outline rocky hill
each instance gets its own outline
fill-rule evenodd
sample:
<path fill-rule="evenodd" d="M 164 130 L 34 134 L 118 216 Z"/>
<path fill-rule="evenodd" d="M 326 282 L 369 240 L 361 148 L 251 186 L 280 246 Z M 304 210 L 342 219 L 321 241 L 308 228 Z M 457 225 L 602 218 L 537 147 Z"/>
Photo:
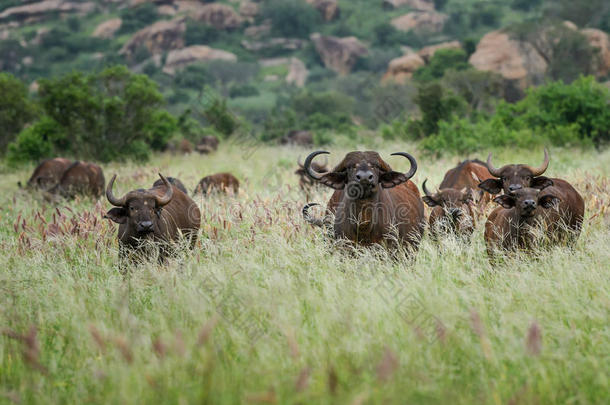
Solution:
<path fill-rule="evenodd" d="M 477 70 L 493 72 L 503 79 L 503 97 L 519 99 L 528 86 L 541 84 L 548 79 L 574 80 L 579 74 L 591 74 L 601 81 L 607 80 L 610 72 L 610 7 L 606 1 L 592 0 L 589 5 L 574 9 L 573 3 L 565 0 L 491 2 L 471 0 L 237 0 L 211 2 L 203 0 L 41 0 L 4 0 L 0 6 L 0 69 L 14 74 L 31 84 L 34 91 L 38 78 L 59 75 L 74 70 L 97 71 L 108 65 L 125 64 L 133 71 L 147 74 L 158 83 L 174 109 L 179 112 L 194 104 L 203 87 L 213 88 L 230 100 L 230 104 L 254 122 L 262 122 L 271 111 L 300 93 L 331 91 L 350 98 L 354 106 L 348 112 L 354 120 L 371 118 L 374 112 L 362 104 L 374 97 L 371 88 L 390 87 L 406 93 L 425 67 L 434 72 L 440 62 L 433 57 L 439 50 L 461 52 L 464 60 L 450 63 L 463 63 Z"/>

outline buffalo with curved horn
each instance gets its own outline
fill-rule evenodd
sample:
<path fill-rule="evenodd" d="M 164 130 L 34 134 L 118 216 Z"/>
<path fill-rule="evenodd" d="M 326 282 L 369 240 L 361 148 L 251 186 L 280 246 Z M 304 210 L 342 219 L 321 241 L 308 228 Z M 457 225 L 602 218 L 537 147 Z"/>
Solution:
<path fill-rule="evenodd" d="M 393 153 L 392 156 L 402 156 L 408 159 L 411 165 L 409 171 L 405 173 L 395 171 L 374 151 L 348 153 L 342 161 L 331 171 L 317 172 L 313 169 L 312 161 L 317 155 L 330 153 L 325 151 L 315 151 L 305 159 L 304 168 L 312 179 L 335 190 L 327 206 L 327 212 L 334 215 L 333 229 L 335 238 L 343 238 L 362 245 L 391 243 L 396 240 L 404 246 L 412 250 L 417 249 L 423 233 L 424 223 L 424 208 L 417 187 L 409 180 L 417 172 L 417 164 L 414 157 L 404 152 Z M 305 207 L 303 214 L 307 221 L 319 226 L 322 221 L 311 218 L 308 212 L 309 205 Z"/>
<path fill-rule="evenodd" d="M 106 194 L 108 201 L 116 207 L 108 211 L 105 217 L 119 224 L 118 235 L 121 259 L 125 258 L 133 251 L 139 251 L 143 241 L 150 241 L 168 243 L 179 239 L 182 234 L 190 240 L 190 247 L 194 247 L 200 225 L 200 211 L 194 201 L 178 188 L 170 183 L 163 175 L 159 174 L 163 184 L 146 190 L 140 189 L 131 191 L 119 198 L 113 194 L 113 186 L 117 176 L 116 173 L 107 185 Z M 161 249 L 159 260 L 163 260 L 167 254 L 167 249 Z"/>
<path fill-rule="evenodd" d="M 299 176 L 299 186 L 309 200 L 312 192 L 316 186 L 322 186 L 310 177 L 305 169 L 304 163 L 302 163 L 299 156 L 297 160 L 298 168 L 294 173 Z M 328 165 L 328 161 L 326 158 L 323 163 L 312 162 L 311 165 L 312 169 L 316 172 L 325 172 L 329 170 Z"/>
<path fill-rule="evenodd" d="M 492 194 L 497 194 L 503 190 L 505 194 L 512 194 L 524 188 L 533 188 L 541 190 L 540 199 L 546 195 L 554 196 L 559 202 L 555 208 L 560 212 L 564 223 L 573 233 L 576 239 L 580 233 L 583 220 L 585 207 L 584 200 L 571 184 L 561 178 L 549 178 L 541 175 L 548 169 L 550 159 L 547 149 L 544 149 L 544 160 L 542 165 L 536 168 L 523 164 L 509 164 L 497 169 L 492 163 L 492 153 L 488 155 L 487 164 L 489 171 L 495 178 L 486 180 L 479 184 L 480 188 Z"/>

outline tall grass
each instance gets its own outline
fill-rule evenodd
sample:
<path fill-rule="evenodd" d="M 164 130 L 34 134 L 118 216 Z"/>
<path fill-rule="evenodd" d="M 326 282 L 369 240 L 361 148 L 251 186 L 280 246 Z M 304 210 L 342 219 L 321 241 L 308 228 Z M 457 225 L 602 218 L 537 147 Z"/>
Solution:
<path fill-rule="evenodd" d="M 115 194 L 151 185 L 159 172 L 180 178 L 191 190 L 203 175 L 230 170 L 243 182 L 239 195 L 196 199 L 202 210 L 202 234 L 194 251 L 178 255 L 165 267 L 153 262 L 133 268 L 126 278 L 118 272 L 116 226 L 100 218 L 111 205 L 86 199 L 51 207 L 38 196 L 17 189 L 16 182 L 28 179 L 28 170 L 5 174 L 0 182 L 0 403 L 282 403 L 356 404 L 371 403 L 604 403 L 609 396 L 610 332 L 610 250 L 610 153 L 553 150 L 549 176 L 560 176 L 574 183 L 587 199 L 587 213 L 583 232 L 574 249 L 556 247 L 532 256 L 511 257 L 493 266 L 487 260 L 482 235 L 484 221 L 480 221 L 470 244 L 447 237 L 436 243 L 425 237 L 415 261 L 390 259 L 382 249 L 345 251 L 336 247 L 322 232 L 303 223 L 300 210 L 305 201 L 294 174 L 296 158 L 308 150 L 263 147 L 244 160 L 241 148 L 226 146 L 214 155 L 180 157 L 160 154 L 147 165 L 119 164 L 104 167 L 107 178 L 118 172 Z M 442 160 L 419 160 L 418 185 L 426 178 L 438 185 L 445 171 L 459 161 L 455 157 Z M 495 164 L 542 161 L 542 151 L 502 151 L 494 151 Z M 379 145 L 383 157 L 408 145 Z M 387 161 L 397 170 L 406 170 L 404 159 L 392 158 Z M 313 200 L 325 204 L 331 191 L 318 191 Z M 336 164 L 346 149 L 332 149 L 331 162 Z"/>

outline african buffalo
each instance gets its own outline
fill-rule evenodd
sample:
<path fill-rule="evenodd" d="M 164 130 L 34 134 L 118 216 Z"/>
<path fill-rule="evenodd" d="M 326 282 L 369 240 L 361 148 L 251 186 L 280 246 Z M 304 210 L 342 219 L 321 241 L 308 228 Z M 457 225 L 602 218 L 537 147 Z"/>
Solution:
<path fill-rule="evenodd" d="M 285 145 L 290 145 L 288 144 L 303 146 L 309 146 L 313 145 L 313 136 L 310 131 L 302 130 L 293 130 L 288 133 L 280 138 L 280 144 Z"/>
<path fill-rule="evenodd" d="M 405 157 L 410 161 L 411 167 L 407 173 L 395 172 L 375 151 L 351 152 L 331 171 L 319 173 L 313 170 L 312 161 L 317 155 L 330 153 L 323 151 L 317 151 L 310 154 L 305 161 L 304 168 L 312 179 L 336 190 L 327 205 L 327 211 L 334 215 L 334 237 L 343 238 L 362 245 L 367 245 L 386 242 L 391 245 L 393 241 L 392 235 L 398 230 L 397 240 L 404 246 L 416 251 L 422 236 L 424 225 L 424 208 L 416 186 L 409 180 L 417 170 L 416 160 L 409 153 L 399 152 L 392 154 Z M 309 218 L 307 211 L 310 204 L 304 208 L 304 218 L 314 225 L 321 222 Z"/>
<path fill-rule="evenodd" d="M 528 250 L 535 247 L 537 241 L 546 240 L 551 243 L 557 243 L 569 236 L 570 232 L 563 223 L 562 215 L 558 208 L 561 201 L 552 191 L 548 191 L 549 187 L 542 189 L 528 187 L 518 189 L 509 194 L 505 194 L 495 197 L 494 201 L 501 205 L 490 214 L 485 225 L 485 239 L 488 255 L 493 259 L 495 253 L 499 250 L 511 251 L 520 250 Z"/>
<path fill-rule="evenodd" d="M 301 164 L 300 158 L 296 161 L 299 167 L 294 173 L 299 176 L 299 186 L 302 191 L 306 194 L 306 198 L 310 198 L 311 193 L 316 186 L 322 186 L 319 183 L 311 179 L 308 175 L 302 162 Z M 312 168 L 315 172 L 325 172 L 329 170 L 328 165 L 327 167 L 328 162 L 327 161 L 321 164 L 314 162 L 310 163 Z"/>
<path fill-rule="evenodd" d="M 167 244 L 178 240 L 182 234 L 190 241 L 190 247 L 193 248 L 197 239 L 197 233 L 200 227 L 200 211 L 194 201 L 160 174 L 163 184 L 147 190 L 141 189 L 131 191 L 122 197 L 117 198 L 112 191 L 116 177 L 116 173 L 107 185 L 106 194 L 108 201 L 116 207 L 108 211 L 105 216 L 116 223 L 120 224 L 118 232 L 120 259 L 125 259 L 131 257 L 131 253 L 145 253 L 144 241 L 152 241 L 161 245 L 159 260 L 162 261 L 168 254 Z"/>
<path fill-rule="evenodd" d="M 105 184 L 105 180 L 103 172 L 100 166 L 88 162 L 76 161 L 66 169 L 57 185 L 48 190 L 52 194 L 59 195 L 64 198 L 73 199 L 77 194 L 90 196 L 98 198 L 102 195 Z"/>
<path fill-rule="evenodd" d="M 503 190 L 507 194 L 517 191 L 523 188 L 530 187 L 539 189 L 545 189 L 545 193 L 553 195 L 560 200 L 559 209 L 564 221 L 575 237 L 579 236 L 582 225 L 585 207 L 584 201 L 582 197 L 567 181 L 557 178 L 551 178 L 540 176 L 547 170 L 549 163 L 549 157 L 548 152 L 545 148 L 544 155 L 544 163 L 539 167 L 535 168 L 528 165 L 520 164 L 511 164 L 498 168 L 494 167 L 491 161 L 492 155 L 490 152 L 487 160 L 487 164 L 490 174 L 496 178 L 486 180 L 479 184 L 480 188 L 492 194 L 496 194 Z"/>
<path fill-rule="evenodd" d="M 70 160 L 63 158 L 53 158 L 45 160 L 38 165 L 31 176 L 26 185 L 29 188 L 47 190 L 58 184 L 63 174 L 73 162 Z M 21 182 L 19 182 L 17 186 L 22 187 Z"/>
<path fill-rule="evenodd" d="M 188 195 L 187 189 L 186 188 L 182 182 L 178 179 L 173 177 L 167 177 L 167 180 L 185 194 Z M 164 185 L 164 183 L 162 179 L 158 179 L 153 183 L 152 187 L 156 187 Z"/>
<path fill-rule="evenodd" d="M 483 208 L 490 199 L 483 191 L 476 191 L 480 181 L 492 178 L 485 164 L 478 160 L 466 160 L 448 171 L 440 185 L 438 192 L 432 193 L 426 188 L 426 179 L 422 186 L 425 195 L 422 199 L 432 210 L 429 220 L 432 235 L 436 236 L 440 230 L 465 236 L 469 236 L 474 230 L 476 217 L 478 213 L 475 207 Z"/>
<path fill-rule="evenodd" d="M 202 178 L 195 189 L 193 194 L 200 194 L 207 195 L 208 193 L 217 191 L 226 193 L 230 188 L 236 195 L 239 189 L 239 181 L 236 177 L 229 173 L 218 173 Z"/>
<path fill-rule="evenodd" d="M 201 138 L 201 139 L 196 146 L 195 150 L 201 154 L 205 154 L 210 153 L 217 150 L 219 143 L 218 138 L 212 135 L 208 135 Z"/>

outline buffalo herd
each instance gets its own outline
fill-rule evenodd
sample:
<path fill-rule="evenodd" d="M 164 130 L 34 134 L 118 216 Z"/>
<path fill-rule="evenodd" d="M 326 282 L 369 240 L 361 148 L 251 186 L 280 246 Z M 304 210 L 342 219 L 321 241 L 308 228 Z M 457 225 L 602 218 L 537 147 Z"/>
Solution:
<path fill-rule="evenodd" d="M 496 169 L 490 152 L 487 161 L 466 160 L 449 170 L 435 191 L 430 191 L 426 179 L 422 185 L 423 197 L 412 179 L 418 168 L 416 159 L 407 152 L 396 152 L 391 155 L 403 157 L 410 163 L 408 172 L 396 171 L 375 151 L 350 152 L 332 169 L 325 163 L 313 162 L 317 156 L 330 154 L 325 151 L 314 151 L 303 162 L 298 161 L 299 186 L 308 199 L 316 187 L 328 187 L 334 189 L 322 218 L 313 217 L 309 210 L 317 203 L 308 203 L 303 208 L 303 216 L 308 223 L 326 228 L 333 237 L 362 246 L 378 245 L 404 248 L 410 253 L 417 251 L 426 227 L 435 241 L 443 234 L 469 239 L 476 229 L 476 221 L 484 215 L 487 205 L 493 202 L 499 205 L 487 216 L 484 234 L 488 255 L 493 261 L 498 252 L 529 251 L 542 243 L 572 245 L 580 235 L 584 214 L 584 199 L 566 180 L 542 176 L 549 165 L 549 155 L 545 148 L 543 164 L 537 168 L 522 164 L 508 164 Z M 119 257 L 130 261 L 139 254 L 145 255 L 149 246 L 159 246 L 159 259 L 164 260 L 169 252 L 169 243 L 185 237 L 191 248 L 196 244 L 202 214 L 180 179 L 159 174 L 159 179 L 148 189 L 131 190 L 121 197 L 114 196 L 113 188 L 117 175 L 113 176 L 106 188 L 106 197 L 113 206 L 104 217 L 118 224 Z M 97 198 L 102 195 L 105 184 L 103 170 L 93 163 L 56 158 L 41 162 L 26 184 L 26 188 L 37 189 L 54 196 L 71 199 L 80 194 Z M 203 177 L 192 194 L 205 196 L 211 193 L 239 193 L 239 180 L 231 173 L 220 173 Z M 431 209 L 426 221 L 424 203 Z"/>

